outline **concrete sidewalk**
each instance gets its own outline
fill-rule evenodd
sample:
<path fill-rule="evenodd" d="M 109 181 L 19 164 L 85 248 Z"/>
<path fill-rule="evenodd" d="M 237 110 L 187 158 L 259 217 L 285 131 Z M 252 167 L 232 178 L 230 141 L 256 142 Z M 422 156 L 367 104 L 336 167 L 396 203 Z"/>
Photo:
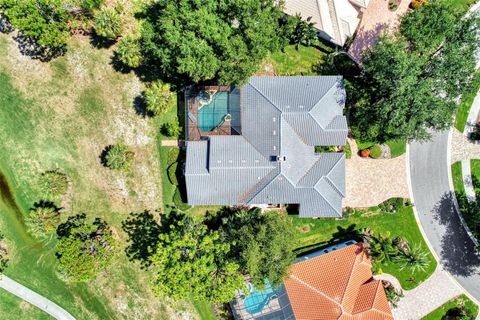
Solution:
<path fill-rule="evenodd" d="M 11 279 L 4 275 L 0 275 L 0 287 L 35 306 L 47 313 L 56 319 L 63 320 L 75 320 L 75 318 L 65 310 L 53 302 L 38 294 L 17 282 Z"/>

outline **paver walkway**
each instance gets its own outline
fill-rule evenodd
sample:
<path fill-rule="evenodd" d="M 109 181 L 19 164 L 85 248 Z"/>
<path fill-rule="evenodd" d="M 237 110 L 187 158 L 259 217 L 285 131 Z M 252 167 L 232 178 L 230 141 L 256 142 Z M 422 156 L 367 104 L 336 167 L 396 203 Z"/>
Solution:
<path fill-rule="evenodd" d="M 184 141 L 182 140 L 162 140 L 161 143 L 162 146 L 171 147 L 182 147 L 184 145 Z"/>
<path fill-rule="evenodd" d="M 451 163 L 464 160 L 476 159 L 480 159 L 480 143 L 476 143 L 469 140 L 465 135 L 461 133 L 456 129 L 452 129 L 451 152 Z"/>
<path fill-rule="evenodd" d="M 376 43 L 379 35 L 385 28 L 393 29 L 397 27 L 399 22 L 399 17 L 407 11 L 409 6 L 410 0 L 402 0 L 396 11 L 392 11 L 388 9 L 388 0 L 371 0 L 368 5 L 367 9 L 363 10 L 362 18 L 357 30 L 357 34 L 348 52 L 353 59 L 358 63 L 360 62 L 362 54 L 366 49 Z"/>
<path fill-rule="evenodd" d="M 343 203 L 343 207 L 368 207 L 376 205 L 392 197 L 400 197 L 409 198 L 406 170 L 406 154 L 392 159 L 365 159 L 358 156 L 358 149 L 354 140 L 348 139 L 352 152 L 352 158 L 346 160 L 346 197 Z"/>
<path fill-rule="evenodd" d="M 37 307 L 50 315 L 55 318 L 61 320 L 76 320 L 73 316 L 65 310 L 53 302 L 38 294 L 17 282 L 4 275 L 0 275 L 0 287 Z"/>
<path fill-rule="evenodd" d="M 404 296 L 398 303 L 397 308 L 393 308 L 392 312 L 396 320 L 416 320 L 420 319 L 428 314 L 448 301 L 462 294 L 463 290 L 458 285 L 441 267 L 437 267 L 434 273 L 424 282 L 414 289 L 403 292 Z"/>

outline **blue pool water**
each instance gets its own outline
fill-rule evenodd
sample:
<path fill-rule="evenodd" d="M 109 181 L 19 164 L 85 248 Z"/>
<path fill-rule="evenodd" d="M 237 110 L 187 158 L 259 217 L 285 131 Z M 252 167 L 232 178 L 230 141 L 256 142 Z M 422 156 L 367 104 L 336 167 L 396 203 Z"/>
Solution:
<path fill-rule="evenodd" d="M 269 302 L 272 296 L 276 294 L 270 284 L 268 280 L 265 283 L 265 287 L 263 291 L 259 291 L 252 286 L 252 289 L 249 295 L 245 298 L 243 302 L 247 312 L 251 314 L 257 313 L 261 311 Z"/>
<path fill-rule="evenodd" d="M 223 122 L 225 117 L 228 113 L 229 95 L 229 91 L 219 91 L 212 97 L 212 101 L 208 104 L 201 107 L 198 112 L 198 125 L 199 129 L 206 132 L 211 131 Z"/>

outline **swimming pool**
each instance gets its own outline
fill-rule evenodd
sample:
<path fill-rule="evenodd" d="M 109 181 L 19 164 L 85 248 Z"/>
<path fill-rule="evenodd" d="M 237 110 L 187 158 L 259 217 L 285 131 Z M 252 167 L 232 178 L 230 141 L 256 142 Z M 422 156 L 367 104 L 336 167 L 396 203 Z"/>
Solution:
<path fill-rule="evenodd" d="M 203 105 L 198 111 L 198 125 L 199 129 L 206 132 L 211 131 L 220 125 L 224 120 L 226 115 L 229 114 L 229 91 L 217 91 L 211 99 L 210 103 Z"/>
<path fill-rule="evenodd" d="M 252 286 L 251 285 L 251 290 L 249 295 L 245 298 L 243 302 L 246 310 L 249 314 L 254 314 L 262 311 L 264 307 L 268 304 L 271 298 L 276 294 L 274 290 L 271 286 L 268 280 L 265 281 L 265 286 L 264 290 L 259 291 Z"/>

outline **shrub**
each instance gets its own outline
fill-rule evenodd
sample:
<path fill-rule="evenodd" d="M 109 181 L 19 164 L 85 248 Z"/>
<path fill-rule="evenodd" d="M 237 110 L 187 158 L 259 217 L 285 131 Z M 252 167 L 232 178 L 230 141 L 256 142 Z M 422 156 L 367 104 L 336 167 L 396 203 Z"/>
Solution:
<path fill-rule="evenodd" d="M 32 40 L 39 45 L 35 50 L 34 55 L 38 54 L 41 59 L 49 60 L 50 59 L 64 53 L 66 49 L 68 36 L 68 26 L 69 16 L 62 0 L 25 0 L 21 1 L 15 0 L 0 0 L 0 10 L 7 18 L 10 24 L 20 30 L 20 35 Z"/>
<path fill-rule="evenodd" d="M 60 222 L 60 213 L 59 209 L 50 203 L 41 203 L 30 210 L 29 215 L 26 220 L 26 224 L 30 232 L 34 235 L 40 238 L 43 238 L 51 236 L 55 233 L 57 227 Z"/>
<path fill-rule="evenodd" d="M 140 66 L 142 61 L 142 57 L 140 49 L 139 40 L 131 36 L 127 36 L 120 41 L 117 49 L 115 52 L 116 56 L 120 62 L 127 66 L 132 68 L 136 68 Z"/>
<path fill-rule="evenodd" d="M 185 211 L 191 208 L 191 206 L 184 202 L 182 198 L 182 194 L 180 189 L 178 186 L 175 190 L 173 198 L 173 201 L 175 205 L 179 210 L 184 211 Z"/>
<path fill-rule="evenodd" d="M 402 269 L 408 268 L 413 272 L 420 271 L 424 271 L 428 267 L 430 263 L 427 252 L 420 247 L 416 246 L 410 250 L 400 250 L 398 257 L 394 258 L 400 263 Z"/>
<path fill-rule="evenodd" d="M 343 150 L 345 153 L 346 159 L 350 159 L 352 155 L 351 147 L 349 143 L 347 142 L 345 146 L 344 145 Z"/>
<path fill-rule="evenodd" d="M 332 152 L 336 152 L 337 151 L 337 147 L 335 146 L 315 146 L 315 152 L 318 153 Z"/>
<path fill-rule="evenodd" d="M 108 148 L 105 158 L 105 162 L 106 166 L 112 169 L 117 170 L 126 171 L 130 170 L 133 164 L 134 158 L 134 153 L 129 150 L 128 146 L 121 144 L 116 144 Z"/>
<path fill-rule="evenodd" d="M 100 8 L 103 5 L 104 1 L 105 0 L 83 0 L 81 4 L 82 9 L 89 13 L 91 13 L 95 10 Z"/>
<path fill-rule="evenodd" d="M 375 146 L 370 147 L 370 157 L 374 159 L 377 159 L 381 157 L 382 155 L 382 148 L 377 144 L 373 145 Z"/>
<path fill-rule="evenodd" d="M 4 237 L 4 236 L 0 231 L 0 276 L 3 272 L 6 268 L 7 268 L 9 260 L 8 257 L 8 251 L 4 242 L 3 243 Z"/>
<path fill-rule="evenodd" d="M 162 125 L 161 130 L 162 134 L 168 137 L 178 137 L 180 133 L 180 128 L 177 122 L 176 121 L 172 122 L 166 123 Z"/>
<path fill-rule="evenodd" d="M 120 36 L 122 29 L 122 24 L 120 16 L 116 10 L 107 8 L 104 8 L 98 12 L 95 16 L 95 23 L 94 28 L 97 35 L 104 38 L 113 40 Z"/>
<path fill-rule="evenodd" d="M 67 175 L 57 170 L 50 170 L 52 171 L 47 171 L 41 174 L 41 176 L 39 180 L 39 184 L 44 197 L 50 200 L 55 200 L 55 198 L 61 196 L 67 192 L 68 186 L 68 179 Z"/>
<path fill-rule="evenodd" d="M 423 5 L 427 4 L 427 0 L 412 0 L 410 4 L 410 6 L 412 9 L 416 9 Z"/>
<path fill-rule="evenodd" d="M 477 130 L 470 133 L 470 139 L 475 141 L 479 141 L 480 139 L 480 131 Z"/>
<path fill-rule="evenodd" d="M 144 93 L 144 97 L 146 105 L 148 111 L 156 115 L 163 113 L 169 109 L 175 102 L 175 96 L 170 90 L 170 86 L 160 81 L 156 81 L 150 83 L 147 87 Z"/>
<path fill-rule="evenodd" d="M 177 174 L 176 176 L 178 166 L 177 162 L 173 162 L 168 168 L 168 177 L 171 184 L 176 186 L 180 183 L 178 183 Z"/>
<path fill-rule="evenodd" d="M 365 158 L 369 157 L 370 153 L 370 149 L 362 149 L 360 153 L 361 157 Z"/>
<path fill-rule="evenodd" d="M 405 200 L 402 198 L 391 198 L 387 200 L 378 205 L 381 211 L 385 212 L 394 213 L 398 212 L 401 208 L 405 206 Z"/>

